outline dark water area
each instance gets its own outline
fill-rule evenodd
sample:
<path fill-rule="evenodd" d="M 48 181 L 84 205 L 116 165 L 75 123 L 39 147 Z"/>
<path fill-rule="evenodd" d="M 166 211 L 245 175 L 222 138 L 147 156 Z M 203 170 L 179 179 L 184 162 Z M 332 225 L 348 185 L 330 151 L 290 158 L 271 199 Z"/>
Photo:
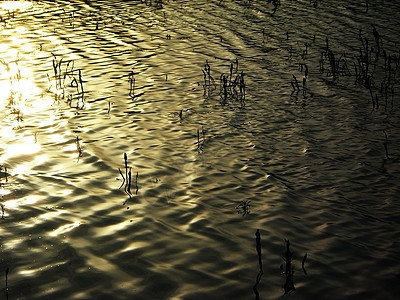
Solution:
<path fill-rule="evenodd" d="M 255 1 L 77 1 L 0 2 L 0 205 L 0 299 L 234 299 L 398 299 L 400 292 L 400 183 L 400 46 L 399 1 Z"/>

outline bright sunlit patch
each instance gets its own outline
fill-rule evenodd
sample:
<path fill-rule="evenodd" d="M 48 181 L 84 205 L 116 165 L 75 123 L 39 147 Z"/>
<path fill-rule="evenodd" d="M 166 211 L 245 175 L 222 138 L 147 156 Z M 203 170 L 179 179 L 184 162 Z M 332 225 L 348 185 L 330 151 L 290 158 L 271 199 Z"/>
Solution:
<path fill-rule="evenodd" d="M 21 201 L 18 199 L 11 199 L 13 200 L 8 200 L 3 203 L 6 208 L 12 208 L 10 209 L 14 208 L 14 209 L 20 205 Z"/>
<path fill-rule="evenodd" d="M 41 148 L 39 144 L 27 143 L 22 143 L 20 144 L 15 144 L 7 146 L 5 150 L 6 153 L 1 157 L 0 156 L 0 161 L 7 161 L 8 158 L 12 157 L 16 157 L 24 155 L 29 155 L 34 154 L 40 151 Z"/>
<path fill-rule="evenodd" d="M 11 12 L 17 10 L 24 10 L 27 8 L 32 5 L 32 3 L 28 1 L 1 1 L 0 4 L 0 14 L 5 13 Z"/>
<path fill-rule="evenodd" d="M 79 226 L 80 226 L 81 223 L 79 222 L 73 222 L 75 223 L 66 224 L 61 226 L 56 229 L 51 233 L 50 232 L 50 236 L 56 236 L 64 234 L 70 231 Z"/>
<path fill-rule="evenodd" d="M 0 190 L 0 196 L 4 196 L 10 193 L 10 191 L 9 190 L 1 189 Z"/>
<path fill-rule="evenodd" d="M 15 136 L 15 131 L 10 127 L 5 126 L 5 127 L 0 128 L 0 136 L 3 138 L 9 138 Z M 0 89 L 1 91 L 1 87 Z"/>
<path fill-rule="evenodd" d="M 21 116 L 36 112 L 40 106 L 34 104 L 41 100 L 35 101 L 42 92 L 35 84 L 35 74 L 31 67 L 33 55 L 35 48 L 34 43 L 29 39 L 23 36 L 30 36 L 28 31 L 25 27 L 21 26 L 2 31 L 2 42 L 0 46 L 0 109 L 8 111 L 9 116 L 18 112 Z M 21 1 L 7 1 L 12 2 L 10 5 L 15 5 Z M 2 6 L 5 2 L 0 2 L 0 11 Z"/>
<path fill-rule="evenodd" d="M 33 74 L 27 69 L 21 70 L 18 63 L 14 62 L 8 62 L 4 60 L 0 60 L 0 71 L 3 75 L 0 79 L 0 88 L 2 92 L 0 96 L 0 104 L 2 107 L 6 106 L 12 109 L 19 109 L 23 113 L 28 113 L 26 102 L 30 100 L 35 96 L 40 93 L 39 89 L 32 80 L 33 80 Z"/>
<path fill-rule="evenodd" d="M 36 195 L 29 195 L 23 199 L 25 200 L 24 203 L 24 204 L 31 205 L 31 204 L 35 204 L 39 199 L 40 198 Z"/>
<path fill-rule="evenodd" d="M 28 175 L 30 174 L 31 166 L 30 167 L 31 163 L 29 162 L 24 162 L 26 163 L 21 163 L 13 169 L 11 176 L 22 175 Z"/>

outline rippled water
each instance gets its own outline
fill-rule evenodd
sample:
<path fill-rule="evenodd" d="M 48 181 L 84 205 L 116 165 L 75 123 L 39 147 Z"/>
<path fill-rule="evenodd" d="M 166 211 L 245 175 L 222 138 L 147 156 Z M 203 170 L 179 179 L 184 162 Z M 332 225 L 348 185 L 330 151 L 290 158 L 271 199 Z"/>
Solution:
<path fill-rule="evenodd" d="M 163 6 L 136 1 L 83 1 L 27 2 L 17 8 L 5 2 L 0 3 L 0 95 L 1 141 L 0 148 L 2 217 L 0 231 L 1 298 L 18 299 L 212 299 L 255 299 L 257 294 L 253 290 L 259 271 L 255 232 L 260 229 L 263 274 L 257 288 L 260 299 L 276 299 L 284 295 L 285 275 L 285 238 L 291 242 L 294 290 L 284 297 L 300 299 L 394 299 L 400 294 L 399 223 L 400 168 L 399 73 L 395 66 L 399 56 L 399 1 L 283 1 L 276 7 L 266 1 L 165 1 Z M 359 33 L 377 53 L 372 24 L 380 34 L 381 50 L 372 91 L 380 97 L 379 108 L 372 100 L 367 87 L 356 83 L 354 64 L 362 46 Z M 224 101 L 220 88 L 220 73 L 228 74 L 233 63 L 233 77 L 243 71 L 246 92 L 231 93 Z M 326 38 L 337 59 L 343 54 L 352 75 L 333 78 L 326 58 L 321 69 L 321 53 L 327 53 Z M 392 94 L 386 104 L 378 85 L 385 80 L 382 49 L 392 58 Z M 203 69 L 207 61 L 216 85 L 204 86 Z M 292 90 L 293 74 L 299 82 L 301 91 Z M 308 69 L 306 88 L 301 84 L 306 64 Z M 126 182 L 128 171 L 132 173 L 130 190 Z"/>

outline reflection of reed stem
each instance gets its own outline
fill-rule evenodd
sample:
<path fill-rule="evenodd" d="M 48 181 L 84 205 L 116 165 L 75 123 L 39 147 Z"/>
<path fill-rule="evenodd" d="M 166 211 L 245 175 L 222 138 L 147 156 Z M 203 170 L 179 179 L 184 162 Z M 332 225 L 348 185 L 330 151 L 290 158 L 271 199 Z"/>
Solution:
<path fill-rule="evenodd" d="M 4 206 L 5 205 L 1 204 L 2 213 L 2 217 L 0 217 L 4 220 L 5 219 L 4 216 L 5 213 Z"/>
<path fill-rule="evenodd" d="M 293 256 L 293 252 L 290 251 L 290 241 L 285 239 L 286 245 L 285 260 L 286 264 L 285 269 L 285 274 L 286 280 L 284 286 L 285 294 L 289 293 L 295 290 L 293 278 L 294 269 L 291 264 L 291 261 Z"/>
<path fill-rule="evenodd" d="M 8 278 L 9 268 L 7 268 L 5 273 L 6 281 L 6 298 L 7 300 L 9 299 L 8 292 Z"/>
<path fill-rule="evenodd" d="M 307 275 L 307 273 L 304 266 L 305 262 L 307 258 L 307 253 L 305 253 L 305 254 L 302 261 L 302 269 L 305 275 Z"/>
<path fill-rule="evenodd" d="M 135 181 L 136 191 L 136 196 L 138 193 L 138 172 L 137 172 Z"/>
<path fill-rule="evenodd" d="M 259 300 L 259 293 L 257 287 L 260 281 L 263 274 L 262 264 L 261 253 L 261 239 L 259 230 L 258 228 L 255 234 L 256 236 L 256 248 L 258 256 L 259 268 L 259 272 L 256 278 L 256 282 L 254 286 L 253 285 L 253 290 L 256 296 L 255 300 Z"/>
<path fill-rule="evenodd" d="M 120 190 L 121 188 L 125 183 L 125 178 L 123 174 L 120 169 L 119 167 L 118 169 L 120 174 L 123 179 L 123 181 L 120 187 L 119 188 Z"/>
<path fill-rule="evenodd" d="M 383 132 L 385 136 L 384 146 L 385 150 L 386 158 L 387 159 L 389 158 L 388 151 L 388 145 L 387 147 L 388 143 L 388 138 L 387 134 L 385 130 L 383 130 Z"/>
<path fill-rule="evenodd" d="M 131 197 L 131 195 L 132 195 L 130 190 L 131 186 L 131 168 L 129 168 L 128 175 L 127 185 L 127 189 L 126 190 L 129 196 Z"/>
<path fill-rule="evenodd" d="M 132 99 L 135 97 L 134 92 L 135 87 L 135 83 L 134 72 L 132 71 L 130 71 L 129 76 L 129 82 L 130 86 L 129 95 Z"/>

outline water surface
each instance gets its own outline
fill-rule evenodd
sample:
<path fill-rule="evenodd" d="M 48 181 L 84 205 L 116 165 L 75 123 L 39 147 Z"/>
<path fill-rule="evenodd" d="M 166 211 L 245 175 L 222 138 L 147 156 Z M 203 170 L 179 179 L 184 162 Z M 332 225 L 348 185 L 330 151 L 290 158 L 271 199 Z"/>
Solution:
<path fill-rule="evenodd" d="M 370 1 L 368 11 L 364 1 L 282 1 L 278 7 L 264 1 L 167 1 L 161 6 L 140 1 L 77 1 L 24 1 L 19 8 L 0 3 L 0 88 L 1 141 L 0 146 L 2 220 L 0 230 L 0 271 L 4 280 L 7 267 L 8 296 L 3 279 L 1 294 L 12 299 L 211 299 L 252 299 L 256 297 L 253 289 L 259 269 L 255 232 L 260 229 L 263 273 L 257 288 L 261 299 L 277 299 L 285 294 L 285 238 L 291 242 L 294 290 L 284 297 L 299 299 L 394 299 L 400 293 L 399 224 L 400 203 L 399 128 L 399 50 L 398 1 Z M 377 60 L 371 54 L 372 96 L 363 82 L 358 82 L 354 67 L 367 38 L 370 54 L 378 52 L 372 25 L 379 32 L 381 48 Z M 220 90 L 220 74 L 228 75 L 233 64 L 232 80 L 243 71 L 245 83 L 245 95 L 230 93 L 225 100 Z M 349 74 L 340 73 L 336 79 L 329 70 L 328 49 L 348 65 Z M 207 63 L 216 84 L 204 87 L 203 71 Z M 385 66 L 383 49 L 392 61 L 391 80 Z M 381 84 L 389 83 L 391 88 L 387 102 Z M 130 191 L 124 181 L 129 170 L 132 174 Z M 292 89 L 293 74 L 299 82 L 299 91 Z M 302 78 L 306 75 L 306 87 L 302 86 Z"/>

